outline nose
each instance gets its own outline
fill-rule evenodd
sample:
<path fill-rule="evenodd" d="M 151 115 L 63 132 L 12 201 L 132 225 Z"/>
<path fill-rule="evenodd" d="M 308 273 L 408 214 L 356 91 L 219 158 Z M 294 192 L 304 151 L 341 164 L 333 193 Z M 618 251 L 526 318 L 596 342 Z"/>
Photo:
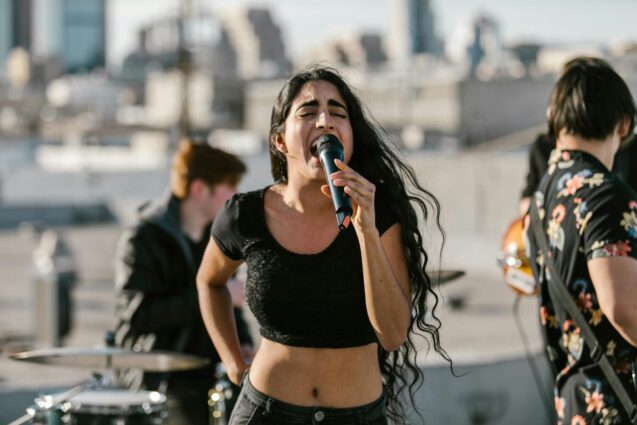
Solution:
<path fill-rule="evenodd" d="M 322 129 L 333 129 L 334 127 L 334 123 L 329 113 L 327 112 L 321 112 L 318 116 L 316 124 L 317 128 Z"/>

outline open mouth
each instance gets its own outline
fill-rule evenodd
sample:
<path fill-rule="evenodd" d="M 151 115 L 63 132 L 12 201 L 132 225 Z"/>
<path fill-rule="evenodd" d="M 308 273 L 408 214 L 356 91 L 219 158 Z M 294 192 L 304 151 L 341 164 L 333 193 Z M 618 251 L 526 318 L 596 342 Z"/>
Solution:
<path fill-rule="evenodd" d="M 311 156 L 318 157 L 318 151 L 317 153 L 318 143 L 319 139 L 317 139 L 311 144 L 310 149 Z"/>

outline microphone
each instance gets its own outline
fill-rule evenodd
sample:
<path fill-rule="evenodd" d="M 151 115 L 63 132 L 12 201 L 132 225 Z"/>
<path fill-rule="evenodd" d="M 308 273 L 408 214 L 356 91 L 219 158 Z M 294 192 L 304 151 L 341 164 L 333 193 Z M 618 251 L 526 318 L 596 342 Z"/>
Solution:
<path fill-rule="evenodd" d="M 343 147 L 337 137 L 331 134 L 326 134 L 319 137 L 316 143 L 316 151 L 324 170 L 329 187 L 332 201 L 335 210 L 338 227 L 341 231 L 347 229 L 351 221 L 351 216 L 353 212 L 350 199 L 344 192 L 343 187 L 336 187 L 330 176 L 334 172 L 339 171 L 334 162 L 335 159 L 343 160 Z"/>

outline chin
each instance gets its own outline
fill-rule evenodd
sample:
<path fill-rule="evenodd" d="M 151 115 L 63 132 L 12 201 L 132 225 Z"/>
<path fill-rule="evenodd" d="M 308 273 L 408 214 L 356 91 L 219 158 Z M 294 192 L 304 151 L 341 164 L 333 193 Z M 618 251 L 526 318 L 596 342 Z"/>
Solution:
<path fill-rule="evenodd" d="M 318 183 L 325 184 L 326 182 L 326 177 L 323 169 L 321 168 L 322 169 L 314 170 L 309 174 L 309 178 L 313 181 L 314 181 Z"/>

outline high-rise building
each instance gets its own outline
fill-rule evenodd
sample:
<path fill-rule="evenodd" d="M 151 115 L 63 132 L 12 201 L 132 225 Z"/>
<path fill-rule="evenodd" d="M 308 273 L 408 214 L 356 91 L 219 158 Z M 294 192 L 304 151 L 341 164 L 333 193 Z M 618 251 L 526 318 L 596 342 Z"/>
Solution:
<path fill-rule="evenodd" d="M 389 24 L 386 47 L 389 58 L 396 61 L 406 61 L 415 55 L 425 53 L 436 55 L 441 55 L 443 48 L 443 44 L 437 36 L 435 30 L 435 17 L 431 8 L 431 0 L 390 0 Z"/>
<path fill-rule="evenodd" d="M 19 47 L 30 50 L 32 43 L 32 8 L 33 4 L 32 0 L 0 0 L 0 61 L 4 62 L 11 49 Z"/>
<path fill-rule="evenodd" d="M 21 47 L 27 50 L 31 49 L 32 39 L 32 0 L 13 0 L 11 10 L 12 24 L 12 43 L 11 47 Z"/>
<path fill-rule="evenodd" d="M 91 70 L 98 67 L 104 67 L 106 58 L 106 0 L 62 0 L 62 15 L 61 36 L 62 43 L 60 54 L 66 72 L 78 72 Z"/>
<path fill-rule="evenodd" d="M 12 40 L 12 0 L 0 0 L 0 74 L 4 72 L 4 63 L 11 48 Z"/>
<path fill-rule="evenodd" d="M 32 0 L 34 4 L 32 20 L 33 24 L 33 42 L 31 51 L 33 55 L 39 58 L 48 58 L 58 55 L 62 47 L 62 26 L 63 0 Z"/>
<path fill-rule="evenodd" d="M 4 60 L 11 49 L 15 47 L 22 47 L 32 55 L 36 61 L 57 60 L 61 65 L 62 71 L 71 73 L 91 70 L 105 65 L 106 53 L 106 10 L 107 0 L 0 0 L 0 60 Z"/>

